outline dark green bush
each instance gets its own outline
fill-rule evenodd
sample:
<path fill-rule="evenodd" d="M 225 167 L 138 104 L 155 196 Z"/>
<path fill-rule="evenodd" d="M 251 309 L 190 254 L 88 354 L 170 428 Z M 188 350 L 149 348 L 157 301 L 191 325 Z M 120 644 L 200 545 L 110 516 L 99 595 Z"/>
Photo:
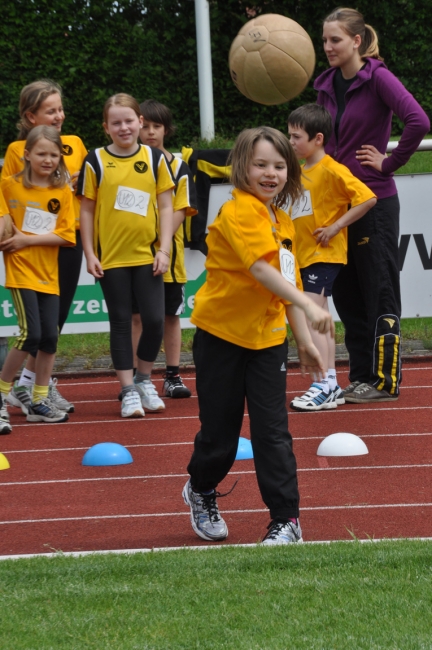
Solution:
<path fill-rule="evenodd" d="M 101 122 L 102 103 L 112 94 L 121 91 L 131 93 L 140 101 L 152 96 L 172 107 L 178 129 L 172 146 L 188 143 L 199 136 L 199 115 L 194 0 L 3 0 L 0 27 L 0 87 L 2 100 L 0 104 L 0 153 L 4 153 L 7 144 L 16 138 L 17 105 L 20 87 L 38 78 L 49 77 L 63 85 L 67 118 L 63 132 L 79 134 L 89 148 L 105 142 Z M 429 0 L 383 0 L 375 3 L 360 1 L 355 5 L 378 31 L 382 53 L 389 67 L 418 99 L 428 113 L 432 115 L 432 88 L 430 82 L 432 29 Z M 253 0 L 210 0 L 216 132 L 230 138 L 243 128 L 265 123 L 284 130 L 288 111 L 303 103 L 316 100 L 312 84 L 297 98 L 287 105 L 266 108 L 242 97 L 231 82 L 227 62 L 230 44 L 240 28 L 248 19 Z M 264 1 L 254 9 L 259 13 L 279 13 L 289 16 L 301 24 L 313 38 L 317 54 L 317 64 L 314 77 L 327 67 L 321 44 L 321 19 L 337 5 L 329 0 Z M 400 125 L 395 123 L 394 134 L 400 132 Z"/>

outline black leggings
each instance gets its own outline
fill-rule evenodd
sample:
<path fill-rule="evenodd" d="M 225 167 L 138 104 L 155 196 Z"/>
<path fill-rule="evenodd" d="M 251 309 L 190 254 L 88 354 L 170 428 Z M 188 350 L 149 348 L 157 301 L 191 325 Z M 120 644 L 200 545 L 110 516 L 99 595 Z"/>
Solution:
<path fill-rule="evenodd" d="M 196 370 L 196 381 L 201 429 L 195 437 L 194 450 L 188 468 L 193 489 L 199 492 L 212 490 L 225 478 L 234 463 L 243 422 L 245 401 L 248 407 L 251 439 L 254 455 L 255 470 L 262 499 L 269 509 L 271 518 L 285 520 L 299 515 L 299 498 L 296 463 L 292 445 L 292 438 L 288 430 L 288 418 L 286 404 L 286 382 L 287 342 L 261 350 L 246 349 L 221 339 L 197 328 L 193 344 L 193 351 Z"/>
<path fill-rule="evenodd" d="M 20 332 L 13 345 L 19 350 L 25 351 L 36 357 L 38 350 L 51 354 L 55 354 L 58 340 L 58 324 L 59 296 L 35 291 L 28 289 L 15 289 L 10 289 L 17 316 Z"/>
<path fill-rule="evenodd" d="M 106 270 L 100 281 L 108 310 L 110 325 L 110 343 L 113 365 L 116 370 L 128 370 L 133 368 L 133 352 L 131 332 L 132 310 L 132 300 L 135 296 L 142 322 L 143 330 L 138 346 L 137 355 L 139 359 L 150 362 L 155 361 L 163 339 L 164 313 L 164 291 L 162 275 L 154 276 L 152 264 L 147 265 L 115 268 Z"/>
<path fill-rule="evenodd" d="M 59 274 L 60 307 L 59 312 L 59 320 L 58 324 L 60 333 L 68 316 L 78 283 L 81 269 L 83 253 L 80 231 L 76 230 L 76 245 L 69 247 L 64 246 L 59 248 L 58 264 Z"/>

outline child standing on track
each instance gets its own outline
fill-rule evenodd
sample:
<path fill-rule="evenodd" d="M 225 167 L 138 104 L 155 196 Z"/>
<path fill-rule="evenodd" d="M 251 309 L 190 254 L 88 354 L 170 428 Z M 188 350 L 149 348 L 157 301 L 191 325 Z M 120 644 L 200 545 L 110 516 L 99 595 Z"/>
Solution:
<path fill-rule="evenodd" d="M 110 145 L 91 151 L 87 156 L 80 174 L 77 193 L 82 196 L 81 217 L 82 240 L 89 273 L 100 280 L 109 313 L 111 356 L 122 390 L 121 417 L 144 417 L 144 410 L 163 411 L 165 404 L 158 396 L 149 376 L 161 345 L 163 334 L 164 308 L 163 274 L 168 270 L 172 233 L 172 190 L 174 185 L 165 156 L 161 151 L 137 143 L 142 121 L 139 104 L 129 95 L 121 93 L 113 96 L 106 103 L 104 109 L 104 129 L 113 141 Z M 133 296 L 138 304 L 143 330 L 138 346 L 138 372 L 133 377 L 133 354 L 131 330 Z"/>
<path fill-rule="evenodd" d="M 358 220 L 376 204 L 376 196 L 366 185 L 352 175 L 348 169 L 326 154 L 324 148 L 332 133 L 332 118 L 325 108 L 316 104 L 308 104 L 297 109 L 289 115 L 288 126 L 290 141 L 298 159 L 305 159 L 302 169 L 303 195 L 293 207 L 291 213 L 296 232 L 297 256 L 305 293 L 319 306 L 328 311 L 328 297 L 332 295 L 333 283 L 341 267 L 347 263 L 347 226 Z M 335 408 L 345 402 L 341 388 L 337 385 L 334 338 L 318 333 L 308 323 L 312 338 L 321 355 L 326 371 L 320 381 L 314 381 L 308 391 L 300 397 L 295 397 L 289 406 L 298 411 L 316 411 Z"/>
<path fill-rule="evenodd" d="M 315 328 L 324 333 L 334 331 L 331 317 L 300 291 L 301 282 L 295 257 L 294 226 L 286 213 L 279 209 L 289 198 L 295 201 L 301 194 L 300 168 L 287 137 L 275 129 L 261 127 L 243 131 L 236 140 L 231 156 L 233 199 L 223 205 L 208 234 L 207 280 L 195 296 L 195 306 L 191 320 L 197 327 L 193 346 L 201 428 L 195 439 L 194 451 L 188 467 L 190 478 L 183 490 L 184 502 L 190 506 L 192 527 L 196 534 L 206 540 L 217 541 L 227 538 L 228 529 L 218 510 L 216 486 L 226 477 L 235 459 L 246 401 L 249 413 L 251 437 L 258 484 L 263 500 L 270 511 L 271 523 L 263 544 L 270 545 L 302 541 L 299 520 L 299 498 L 295 458 L 287 422 L 286 391 L 287 342 L 285 316 L 289 321 L 298 345 L 300 362 L 303 372 L 320 373 L 323 369 L 319 354 L 311 339 L 305 320 L 305 314 Z"/>
<path fill-rule="evenodd" d="M 6 152 L 2 178 L 19 173 L 23 169 L 25 141 L 29 133 L 35 126 L 46 125 L 54 127 L 60 134 L 65 117 L 63 106 L 62 91 L 59 85 L 49 79 L 41 79 L 27 85 L 21 90 L 19 104 L 20 120 L 18 124 L 19 131 L 18 140 L 10 144 Z M 82 260 L 82 249 L 79 224 L 80 201 L 73 193 L 73 205 L 75 214 L 76 246 L 60 247 L 58 260 L 59 270 L 60 303 L 59 310 L 59 332 L 61 332 L 69 312 L 79 279 Z M 31 398 L 31 393 L 35 378 L 35 358 L 30 355 L 18 381 L 14 385 L 7 400 L 10 404 L 21 409 L 26 414 Z M 87 151 L 81 139 L 74 135 L 61 135 L 63 157 L 69 174 L 71 187 L 76 188 L 77 178 Z M 59 408 L 68 412 L 74 412 L 74 405 L 67 401 L 57 390 L 57 379 L 50 379 L 49 399 Z"/>
<path fill-rule="evenodd" d="M 36 379 L 32 392 L 31 401 L 27 408 L 27 421 L 32 422 L 65 422 L 68 418 L 67 413 L 59 409 L 49 398 L 49 382 L 54 362 L 58 336 L 59 292 L 58 271 L 58 254 L 60 246 L 75 245 L 75 218 L 72 200 L 72 193 L 68 184 L 68 173 L 62 156 L 62 143 L 57 129 L 50 126 L 38 126 L 31 130 L 27 138 L 24 151 L 25 163 L 24 170 L 15 176 L 2 179 L 1 187 L 14 223 L 13 236 L 0 243 L 4 256 L 6 271 L 6 287 L 10 289 L 18 320 L 20 333 L 6 359 L 1 373 L 0 388 L 2 407 L 2 433 L 7 432 L 4 423 L 8 421 L 8 414 L 4 407 L 12 382 L 28 353 L 36 357 Z M 4 229 L 4 219 L 0 219 L 1 235 Z"/>
<path fill-rule="evenodd" d="M 181 335 L 180 314 L 184 313 L 185 307 L 185 284 L 187 280 L 184 258 L 184 248 L 183 223 L 186 216 L 192 216 L 196 214 L 196 193 L 192 175 L 187 164 L 164 148 L 164 139 L 170 137 L 175 131 L 170 110 L 164 105 L 155 100 L 151 99 L 143 102 L 140 107 L 143 118 L 143 125 L 140 131 L 140 139 L 142 143 L 160 149 L 165 155 L 169 163 L 176 185 L 173 197 L 174 223 L 171 253 L 168 271 L 163 275 L 165 294 L 165 315 L 164 344 L 166 359 L 166 372 L 164 379 L 163 392 L 165 396 L 173 398 L 186 398 L 191 396 L 190 390 L 184 385 L 179 373 L 181 342 Z"/>

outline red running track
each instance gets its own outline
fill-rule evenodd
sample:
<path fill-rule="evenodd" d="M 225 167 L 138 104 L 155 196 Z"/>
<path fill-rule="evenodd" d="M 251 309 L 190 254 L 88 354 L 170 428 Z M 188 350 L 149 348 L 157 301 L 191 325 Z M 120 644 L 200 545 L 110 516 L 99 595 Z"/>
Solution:
<path fill-rule="evenodd" d="M 10 461 L 10 469 L 0 472 L 0 555 L 80 551 L 192 546 L 207 543 L 195 536 L 190 526 L 189 512 L 181 497 L 194 436 L 199 426 L 194 374 L 184 373 L 185 383 L 194 391 L 191 399 L 166 401 L 166 411 L 137 420 L 120 419 L 117 383 L 113 377 L 62 378 L 60 389 L 77 407 L 69 422 L 57 425 L 29 424 L 19 410 L 10 408 L 13 433 L 0 439 L 0 449 Z M 432 363 L 429 359 L 405 363 L 401 397 L 397 402 L 378 405 L 346 405 L 331 411 L 316 413 L 290 413 L 290 426 L 298 462 L 301 499 L 301 520 L 305 541 L 391 537 L 432 537 Z M 218 487 L 223 493 L 239 478 L 239 482 L 233 493 L 218 502 L 229 527 L 228 543 L 255 543 L 265 534 L 269 518 L 257 488 L 252 461 L 236 461 L 228 478 Z M 342 431 L 360 435 L 370 450 L 368 455 L 358 457 L 324 458 L 315 455 L 320 441 L 329 434 Z M 84 467 L 81 463 L 85 451 L 94 444 L 109 441 L 121 443 L 130 450 L 134 459 L 132 464 L 113 467 Z M 289 369 L 287 401 L 307 388 L 308 383 L 296 369 Z M 340 368 L 338 375 L 341 385 L 347 384 L 347 368 Z M 249 438 L 249 423 L 246 415 L 242 435 Z M 155 383 L 160 388 L 162 379 L 156 374 Z"/>

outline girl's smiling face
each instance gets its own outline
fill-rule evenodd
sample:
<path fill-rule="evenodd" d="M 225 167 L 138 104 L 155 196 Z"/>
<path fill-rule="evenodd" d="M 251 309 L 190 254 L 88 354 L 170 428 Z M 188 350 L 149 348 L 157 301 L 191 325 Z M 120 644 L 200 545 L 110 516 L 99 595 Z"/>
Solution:
<path fill-rule="evenodd" d="M 287 164 L 284 158 L 277 150 L 272 143 L 265 139 L 260 139 L 255 144 L 252 158 L 249 164 L 248 171 L 248 185 L 252 194 L 261 201 L 269 208 L 275 197 L 281 192 L 287 181 Z"/>
<path fill-rule="evenodd" d="M 136 150 L 140 129 L 142 125 L 142 117 L 138 117 L 134 110 L 130 107 L 114 105 L 109 108 L 107 120 L 104 124 L 104 128 L 107 134 L 111 137 L 114 146 L 110 145 L 109 147 L 112 152 L 121 155 L 128 155 Z"/>
<path fill-rule="evenodd" d="M 26 115 L 30 123 L 34 126 L 46 125 L 55 127 L 60 133 L 65 117 L 61 96 L 57 93 L 53 93 L 46 98 L 41 104 L 35 113 L 27 112 Z"/>

